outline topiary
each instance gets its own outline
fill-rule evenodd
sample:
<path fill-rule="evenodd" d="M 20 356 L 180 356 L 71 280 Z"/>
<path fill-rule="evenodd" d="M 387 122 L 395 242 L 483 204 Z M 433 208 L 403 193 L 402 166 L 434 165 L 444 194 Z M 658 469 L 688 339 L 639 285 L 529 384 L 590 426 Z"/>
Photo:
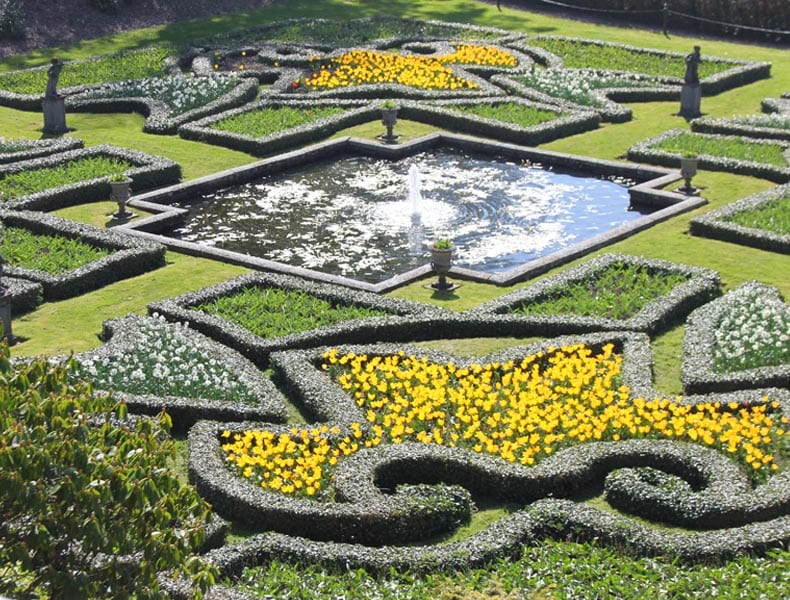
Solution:
<path fill-rule="evenodd" d="M 196 595 L 213 583 L 217 571 L 191 555 L 204 540 L 209 508 L 192 487 L 182 484 L 168 466 L 174 455 L 174 443 L 168 435 L 169 417 L 164 413 L 156 419 L 127 417 L 125 404 L 114 402 L 110 396 L 94 394 L 88 382 L 68 383 L 68 373 L 75 365 L 53 366 L 43 359 L 12 366 L 6 342 L 0 343 L 0 592 L 16 596 L 42 592 L 50 599 L 100 597 L 125 598 L 161 598 L 157 576 L 163 570 L 177 570 L 192 577 Z"/>

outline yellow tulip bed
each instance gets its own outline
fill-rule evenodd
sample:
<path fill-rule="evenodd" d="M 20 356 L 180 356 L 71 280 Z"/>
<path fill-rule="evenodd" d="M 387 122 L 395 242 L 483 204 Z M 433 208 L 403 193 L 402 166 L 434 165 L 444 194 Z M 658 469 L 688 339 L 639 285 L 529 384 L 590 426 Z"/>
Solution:
<path fill-rule="evenodd" d="M 448 65 L 455 64 L 481 65 L 503 67 L 515 67 L 518 61 L 511 53 L 492 46 L 458 45 L 454 52 L 437 57 L 410 55 L 402 55 L 372 50 L 354 50 L 331 60 L 330 65 L 324 65 L 302 82 L 309 90 L 325 90 L 369 84 L 401 84 L 406 86 L 436 90 L 474 90 L 480 87 L 476 84 L 456 75 Z"/>
<path fill-rule="evenodd" d="M 787 417 L 774 417 L 779 403 L 769 402 L 747 406 L 715 403 L 685 404 L 664 398 L 631 398 L 629 387 L 618 383 L 622 359 L 609 343 L 596 352 L 584 345 L 578 344 L 529 355 L 518 363 L 512 361 L 460 367 L 453 364 L 438 364 L 402 352 L 384 357 L 326 352 L 322 366 L 342 388 L 352 394 L 367 423 L 351 423 L 350 434 L 340 435 L 340 428 L 327 426 L 295 427 L 285 434 L 253 429 L 238 433 L 224 432 L 226 459 L 240 474 L 264 488 L 305 497 L 320 497 L 338 460 L 363 448 L 387 443 L 420 442 L 465 448 L 529 466 L 560 449 L 589 441 L 614 441 L 637 438 L 670 439 L 699 443 L 728 453 L 751 468 L 757 480 L 778 469 L 772 450 L 786 434 Z"/>

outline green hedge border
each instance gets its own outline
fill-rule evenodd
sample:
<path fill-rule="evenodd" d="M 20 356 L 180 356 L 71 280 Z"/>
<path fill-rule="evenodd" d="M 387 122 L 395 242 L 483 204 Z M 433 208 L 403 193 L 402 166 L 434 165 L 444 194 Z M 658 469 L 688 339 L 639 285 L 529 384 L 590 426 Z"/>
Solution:
<path fill-rule="evenodd" d="M 158 415 L 163 409 L 172 417 L 173 432 L 184 433 L 200 419 L 212 419 L 224 421 L 265 421 L 273 423 L 284 423 L 288 418 L 287 402 L 269 378 L 264 376 L 251 362 L 229 348 L 203 335 L 194 329 L 183 327 L 182 332 L 208 356 L 223 364 L 225 368 L 233 371 L 237 379 L 255 394 L 258 403 L 250 404 L 201 398 L 130 394 L 117 390 L 111 390 L 113 397 L 126 403 L 130 411 L 136 414 Z M 133 343 L 133 334 L 146 322 L 156 322 L 153 318 L 132 314 L 103 322 L 102 338 L 105 343 L 98 348 L 75 355 L 74 359 L 112 357 L 119 353 L 139 351 L 139 347 Z"/>
<path fill-rule="evenodd" d="M 627 319 L 612 319 L 600 317 L 565 315 L 540 315 L 541 319 L 570 331 L 609 330 L 628 330 L 654 334 L 667 327 L 672 323 L 683 320 L 691 311 L 717 297 L 720 293 L 720 278 L 717 272 L 709 269 L 636 256 L 619 254 L 604 254 L 533 284 L 501 296 L 467 311 L 469 315 L 488 316 L 512 323 L 534 320 L 535 316 L 512 314 L 512 309 L 520 304 L 542 301 L 569 284 L 575 284 L 594 278 L 597 273 L 617 263 L 623 263 L 663 273 L 679 273 L 688 276 L 688 282 L 676 286 L 667 294 L 648 303 L 635 315 Z"/>
<path fill-rule="evenodd" d="M 750 246 L 769 251 L 790 254 L 790 234 L 781 234 L 761 229 L 743 226 L 730 220 L 733 215 L 758 209 L 764 205 L 790 194 L 790 185 L 782 185 L 736 201 L 692 219 L 690 223 L 690 232 L 694 235 L 717 239 L 728 242 Z"/>
<path fill-rule="evenodd" d="M 157 313 L 172 321 L 187 321 L 191 327 L 239 352 L 263 368 L 268 368 L 270 354 L 284 349 L 305 348 L 320 345 L 344 343 L 351 340 L 372 342 L 398 335 L 406 321 L 424 322 L 441 315 L 451 315 L 446 310 L 430 305 L 393 298 L 329 283 L 314 282 L 283 274 L 267 273 L 251 273 L 174 298 L 150 303 L 148 307 L 149 313 Z M 334 305 L 357 306 L 385 312 L 391 316 L 378 316 L 351 320 L 313 330 L 275 338 L 263 338 L 221 317 L 193 309 L 198 305 L 225 296 L 232 295 L 247 287 L 277 288 L 302 292 L 329 302 Z"/>
<path fill-rule="evenodd" d="M 701 393 L 729 391 L 739 389 L 759 388 L 775 386 L 790 389 L 790 364 L 771 367 L 765 367 L 727 373 L 721 373 L 714 370 L 715 330 L 722 316 L 728 309 L 728 305 L 742 294 L 755 291 L 782 302 L 782 297 L 776 288 L 753 281 L 748 282 L 729 292 L 719 299 L 701 306 L 689 315 L 684 336 L 681 370 L 681 382 L 686 393 Z"/>
<path fill-rule="evenodd" d="M 781 184 L 790 181 L 790 167 L 781 167 L 750 161 L 745 161 L 719 156 L 699 154 L 699 167 L 716 171 L 722 171 L 765 179 Z M 634 144 L 627 150 L 627 156 L 629 160 L 671 167 L 678 167 L 682 155 L 677 152 L 671 152 L 659 149 L 655 146 L 667 140 L 689 132 L 681 129 L 672 129 L 652 138 Z M 786 151 L 790 151 L 790 143 L 779 140 L 758 139 L 740 136 L 728 136 L 713 134 L 698 133 L 695 135 L 725 139 L 737 139 L 750 143 L 763 143 L 782 146 Z"/>
<path fill-rule="evenodd" d="M 66 273 L 54 275 L 42 271 L 6 265 L 5 272 L 10 276 L 40 283 L 45 301 L 58 300 L 77 296 L 104 286 L 110 283 L 151 271 L 165 265 L 165 246 L 143 239 L 65 219 L 44 213 L 0 209 L 0 221 L 5 225 L 23 228 L 40 235 L 58 235 L 83 241 L 96 247 L 110 250 L 109 255 Z"/>
<path fill-rule="evenodd" d="M 28 312 L 35 310 L 41 303 L 43 299 L 43 288 L 40 283 L 16 277 L 10 277 L 0 276 L 0 290 L 4 289 L 7 294 L 10 294 L 11 308 L 12 316 L 17 317 Z"/>
<path fill-rule="evenodd" d="M 102 144 L 85 148 L 62 152 L 56 155 L 17 162 L 0 166 L 0 179 L 12 173 L 36 171 L 36 169 L 56 167 L 67 162 L 89 157 L 102 156 L 111 157 L 131 163 L 133 167 L 124 172 L 132 181 L 132 188 L 135 192 L 167 185 L 178 182 L 181 178 L 181 168 L 179 164 L 169 159 L 125 148 Z M 45 190 L 17 198 L 0 201 L 0 207 L 5 209 L 50 211 L 78 204 L 109 199 L 111 195 L 111 189 L 108 177 L 100 177 Z"/>
<path fill-rule="evenodd" d="M 691 130 L 700 133 L 734 135 L 745 137 L 751 137 L 769 140 L 778 140 L 790 142 L 790 130 L 777 128 L 751 126 L 743 123 L 739 123 L 731 119 L 706 117 L 701 117 L 690 121 Z"/>
<path fill-rule="evenodd" d="M 174 115 L 165 103 L 148 97 L 104 98 L 85 98 L 78 94 L 66 98 L 66 106 L 69 111 L 94 113 L 139 112 L 146 117 L 143 127 L 144 133 L 167 135 L 176 134 L 182 124 L 250 102 L 257 97 L 259 90 L 257 79 L 243 78 L 234 88 L 213 101 L 182 114 Z"/>
<path fill-rule="evenodd" d="M 257 426 L 279 432 L 289 431 L 289 426 L 273 427 L 265 423 L 226 424 L 205 421 L 199 423 L 189 432 L 190 476 L 203 496 L 223 518 L 253 527 L 270 529 L 317 539 L 363 543 L 367 545 L 395 544 L 420 539 L 433 519 L 442 518 L 417 506 L 418 518 L 412 522 L 413 499 L 385 495 L 370 482 L 361 489 L 354 475 L 361 467 L 350 463 L 345 475 L 338 470 L 335 487 L 339 502 L 327 503 L 299 499 L 268 491 L 238 477 L 228 468 L 219 448 L 221 430 L 241 431 Z M 349 433 L 351 423 L 366 424 L 364 416 L 353 400 L 318 367 L 326 347 L 275 353 L 271 359 L 275 380 L 290 400 L 320 423 L 340 428 L 339 436 Z M 338 346 L 339 353 L 363 352 L 369 355 L 389 355 L 402 351 L 436 362 L 453 361 L 457 364 L 517 360 L 553 345 L 584 342 L 597 347 L 612 341 L 625 356 L 622 380 L 639 385 L 650 372 L 635 356 L 643 355 L 649 341 L 643 335 L 617 332 L 580 337 L 557 338 L 526 347 L 511 348 L 479 360 L 460 361 L 448 354 L 389 344 L 366 346 Z M 500 477 L 518 477 L 521 467 L 493 457 L 480 456 L 479 460 Z M 409 470 L 407 481 L 416 483 L 435 479 L 436 464 L 430 462 Z M 570 476 L 556 489 L 574 488 L 579 484 Z M 505 496 L 520 497 L 524 490 L 513 490 L 512 481 Z M 475 454 L 455 448 L 453 452 L 467 459 Z M 422 453 L 421 444 L 408 444 L 412 452 Z M 447 483 L 473 485 L 471 481 L 463 482 L 441 479 Z M 382 476 L 381 469 L 373 469 L 376 473 L 377 478 Z"/>
<path fill-rule="evenodd" d="M 83 140 L 76 138 L 51 138 L 34 140 L 22 138 L 10 140 L 12 141 L 27 146 L 27 149 L 14 152 L 0 152 L 0 164 L 4 164 L 33 159 L 51 155 L 70 150 L 79 149 L 84 147 Z"/>

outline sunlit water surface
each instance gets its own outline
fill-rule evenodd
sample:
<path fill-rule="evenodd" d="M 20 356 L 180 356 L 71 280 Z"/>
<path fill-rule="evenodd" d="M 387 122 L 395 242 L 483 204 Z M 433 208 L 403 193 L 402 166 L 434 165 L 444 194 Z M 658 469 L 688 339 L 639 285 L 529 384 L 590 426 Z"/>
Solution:
<path fill-rule="evenodd" d="M 516 162 L 484 156 L 472 156 L 452 150 L 435 150 L 395 161 L 355 156 L 314 164 L 207 195 L 186 206 L 190 211 L 184 226 L 170 236 L 293 265 L 375 283 L 429 262 L 427 244 L 437 237 L 450 237 L 457 247 L 454 264 L 490 273 L 502 272 L 604 232 L 641 216 L 629 208 L 627 186 L 607 180 L 559 173 Z M 416 165 L 418 185 L 415 191 L 414 175 L 410 176 L 411 165 Z"/>

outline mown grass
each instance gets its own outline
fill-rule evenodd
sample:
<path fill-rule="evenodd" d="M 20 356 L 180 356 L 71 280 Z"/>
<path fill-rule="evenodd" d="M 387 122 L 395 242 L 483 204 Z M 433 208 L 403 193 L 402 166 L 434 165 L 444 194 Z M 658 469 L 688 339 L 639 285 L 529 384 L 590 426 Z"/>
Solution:
<path fill-rule="evenodd" d="M 0 242 L 0 256 L 4 257 L 10 265 L 27 269 L 39 270 L 53 275 L 65 273 L 106 256 L 111 252 L 107 250 L 93 246 L 79 239 L 68 238 L 60 235 L 46 235 L 36 234 L 24 228 L 12 227 L 5 227 Z"/>
<path fill-rule="evenodd" d="M 298 597 L 395 598 L 480 598 L 485 588 L 501 590 L 500 596 L 517 587 L 530 599 L 604 597 L 640 598 L 648 594 L 679 598 L 782 597 L 790 558 L 788 551 L 770 552 L 766 558 L 743 557 L 720 566 L 683 567 L 665 559 L 631 559 L 627 554 L 590 545 L 547 542 L 528 549 L 524 560 L 502 561 L 488 569 L 418 578 L 408 574 L 379 580 L 360 572 L 330 574 L 320 570 L 274 562 L 245 579 L 256 578 L 261 595 Z M 14 320 L 14 333 L 22 339 L 12 350 L 16 356 L 68 353 L 98 346 L 102 320 L 131 312 L 144 313 L 148 302 L 192 291 L 245 272 L 241 268 L 169 252 L 167 266 L 150 273 L 116 283 L 78 298 L 43 305 L 34 312 Z M 786 256 L 688 235 L 688 222 L 692 217 L 774 185 L 764 180 L 702 170 L 695 179 L 709 205 L 666 222 L 596 253 L 616 251 L 717 269 L 727 290 L 753 278 L 778 288 L 786 297 L 790 297 L 790 270 Z M 349 19 L 381 13 L 382 3 L 374 0 L 293 0 L 237 15 L 228 15 L 123 33 L 61 48 L 36 50 L 0 61 L 0 72 L 48 64 L 53 54 L 67 60 L 167 43 L 184 44 L 193 39 L 248 25 L 298 16 Z M 672 32 L 666 37 L 657 29 L 619 28 L 593 23 L 571 21 L 503 6 L 500 14 L 495 5 L 467 0 L 395 0 L 386 4 L 388 14 L 486 25 L 533 34 L 559 34 L 687 53 L 700 40 Z M 186 180 L 255 161 L 247 154 L 168 136 L 143 135 L 141 114 L 68 114 L 69 135 L 82 138 L 88 146 L 108 142 L 168 157 L 180 163 Z M 635 119 L 623 124 L 604 124 L 597 130 L 555 141 L 542 148 L 610 159 L 621 158 L 632 144 L 673 128 L 688 128 L 676 101 L 631 104 Z M 702 42 L 703 56 L 773 61 L 772 77 L 702 100 L 704 114 L 723 118 L 757 111 L 763 98 L 776 97 L 790 88 L 790 75 L 782 49 L 707 39 Z M 424 281 L 396 290 L 392 295 L 464 310 L 510 290 L 462 280 L 462 287 L 448 295 L 424 289 Z M 680 358 L 684 327 L 674 327 L 653 339 L 655 385 L 662 393 L 679 393 Z M 41 114 L 0 108 L 0 129 L 4 136 L 41 138 Z M 482 338 L 473 340 L 438 340 L 430 344 L 461 354 L 481 354 L 531 340 Z M 434 130 L 432 126 L 399 120 L 396 130 L 404 140 Z M 368 123 L 336 134 L 373 138 L 382 132 L 381 123 Z M 106 208 L 97 204 L 96 211 L 81 212 L 80 219 L 106 219 Z M 680 65 L 674 75 L 683 76 Z"/>
<path fill-rule="evenodd" d="M 197 305 L 195 309 L 224 318 L 261 337 L 276 337 L 309 330 L 352 319 L 374 316 L 382 316 L 386 313 L 357 306 L 333 305 L 327 301 L 312 295 L 296 290 L 288 290 L 277 288 L 247 287 L 235 294 L 220 297 L 210 302 Z"/>
<path fill-rule="evenodd" d="M 585 281 L 565 285 L 550 294 L 546 299 L 522 304 L 510 312 L 525 314 L 567 314 L 603 317 L 614 319 L 627 319 L 638 313 L 645 305 L 657 298 L 668 293 L 674 287 L 687 281 L 687 276 L 676 273 L 660 273 L 641 266 L 622 263 L 616 263 L 596 273 Z"/>

